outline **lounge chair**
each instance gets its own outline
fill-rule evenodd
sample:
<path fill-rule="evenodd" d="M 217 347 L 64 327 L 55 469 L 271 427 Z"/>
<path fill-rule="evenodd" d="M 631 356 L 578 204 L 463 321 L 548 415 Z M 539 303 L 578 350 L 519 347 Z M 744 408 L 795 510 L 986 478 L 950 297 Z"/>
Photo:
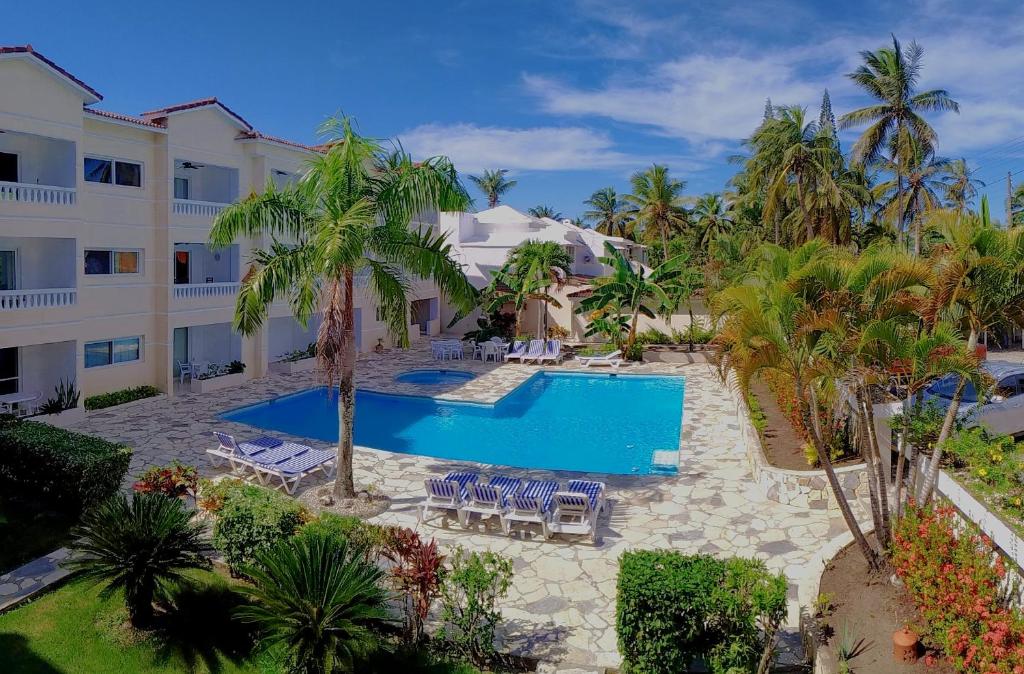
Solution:
<path fill-rule="evenodd" d="M 524 363 L 531 360 L 535 361 L 541 357 L 544 353 L 545 345 L 545 340 L 530 340 L 528 351 L 520 357 L 520 361 Z"/>
<path fill-rule="evenodd" d="M 544 533 L 546 537 L 559 533 L 581 535 L 588 535 L 593 542 L 597 543 L 597 518 L 605 506 L 603 483 L 578 480 L 573 480 L 567 486 L 568 491 L 554 493 L 552 511 Z"/>
<path fill-rule="evenodd" d="M 538 364 L 546 361 L 561 362 L 562 358 L 561 349 L 561 340 L 548 340 L 546 343 L 544 352 L 537 360 Z"/>
<path fill-rule="evenodd" d="M 481 519 L 494 516 L 499 517 L 509 509 L 509 498 L 514 495 L 521 485 L 521 479 L 504 476 L 493 476 L 486 485 L 475 483 L 468 484 L 468 500 L 459 513 L 460 523 L 463 527 L 467 527 L 473 514 L 479 514 Z"/>
<path fill-rule="evenodd" d="M 468 484 L 475 484 L 478 480 L 478 474 L 467 472 L 451 472 L 442 479 L 430 478 L 424 481 L 427 498 L 419 507 L 418 518 L 420 522 L 428 521 L 430 511 L 437 511 L 446 518 L 449 513 L 455 512 L 456 518 L 468 499 Z"/>
<path fill-rule="evenodd" d="M 539 523 L 546 535 L 548 512 L 553 494 L 559 489 L 557 481 L 535 480 L 529 480 L 516 495 L 509 499 L 509 509 L 500 517 L 504 533 L 509 534 L 514 523 Z"/>
<path fill-rule="evenodd" d="M 505 361 L 514 360 L 518 360 L 522 358 L 522 356 L 526 354 L 527 350 L 527 345 L 525 341 L 517 340 L 513 342 L 513 343 L 509 352 L 505 356 Z"/>
<path fill-rule="evenodd" d="M 259 456 L 263 461 L 272 463 L 283 460 L 295 455 L 298 451 L 293 447 L 286 447 L 284 441 L 268 436 L 264 436 L 237 443 L 232 435 L 214 430 L 213 435 L 218 439 L 219 445 L 216 449 L 208 449 L 207 453 L 213 466 L 218 468 L 225 461 L 231 465 L 232 469 L 236 469 L 241 465 L 251 467 L 252 463 L 249 459 Z"/>
<path fill-rule="evenodd" d="M 622 364 L 623 360 L 621 357 L 623 351 L 619 350 L 615 350 L 607 354 L 594 356 L 577 356 L 576 360 L 581 363 L 583 367 L 589 367 L 592 365 L 609 365 L 616 369 Z"/>
<path fill-rule="evenodd" d="M 285 442 L 284 446 L 291 449 L 305 448 L 290 457 L 274 463 L 263 463 L 259 457 L 250 459 L 256 469 L 257 477 L 263 485 L 267 485 L 267 481 L 262 476 L 270 478 L 278 478 L 287 493 L 293 495 L 296 491 L 302 478 L 320 470 L 327 478 L 332 478 L 337 466 L 337 456 L 334 451 L 326 450 L 319 450 L 295 443 Z"/>

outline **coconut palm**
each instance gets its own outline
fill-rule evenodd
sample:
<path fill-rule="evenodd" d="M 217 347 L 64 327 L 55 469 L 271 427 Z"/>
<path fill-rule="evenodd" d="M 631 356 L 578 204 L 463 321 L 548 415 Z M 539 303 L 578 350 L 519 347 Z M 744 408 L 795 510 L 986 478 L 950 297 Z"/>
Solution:
<path fill-rule="evenodd" d="M 320 534 L 296 537 L 277 543 L 272 549 L 257 554 L 257 563 L 242 570 L 254 585 L 240 588 L 252 601 L 236 610 L 237 618 L 260 627 L 263 640 L 270 646 L 280 647 L 287 655 L 290 671 L 305 674 L 331 674 L 337 672 L 354 672 L 358 663 L 377 648 L 379 641 L 375 630 L 391 620 L 386 605 L 388 594 L 382 583 L 383 571 L 375 563 L 367 561 L 363 550 L 336 536 Z"/>
<path fill-rule="evenodd" d="M 907 148 L 894 154 L 903 165 L 897 167 L 895 158 L 879 157 L 878 167 L 895 176 L 904 176 L 900 185 L 895 179 L 877 182 L 873 191 L 882 215 L 891 222 L 912 224 L 915 255 L 921 250 L 921 224 L 924 213 L 941 207 L 946 186 L 943 180 L 949 169 L 950 160 L 934 155 L 928 147 L 921 145 L 910 138 L 906 138 Z"/>
<path fill-rule="evenodd" d="M 944 185 L 944 193 L 945 205 L 962 213 L 970 207 L 977 195 L 978 189 L 985 186 L 984 182 L 973 177 L 975 172 L 969 168 L 965 159 L 961 158 L 948 162 L 942 181 Z"/>
<path fill-rule="evenodd" d="M 181 500 L 154 493 L 136 493 L 128 497 L 120 493 L 85 513 L 80 524 L 71 531 L 75 540 L 69 547 L 76 553 L 65 566 L 89 580 L 107 583 L 102 593 L 106 597 L 119 590 L 123 591 L 130 622 L 137 627 L 149 627 L 153 618 L 153 604 L 167 588 L 168 584 L 183 580 L 182 572 L 190 569 L 207 568 L 210 563 L 206 556 L 210 549 L 204 534 L 205 525 L 191 523 L 191 513 L 184 508 Z"/>
<path fill-rule="evenodd" d="M 528 213 L 535 218 L 549 218 L 555 220 L 562 220 L 562 214 L 551 207 L 547 205 L 539 205 L 528 209 Z"/>
<path fill-rule="evenodd" d="M 473 309 L 476 294 L 459 265 L 451 259 L 446 237 L 425 226 L 411 227 L 415 215 L 430 210 L 462 210 L 470 203 L 451 163 L 443 157 L 414 162 L 406 154 L 383 162 L 381 145 L 354 132 L 350 118 L 341 118 L 328 121 L 321 130 L 329 137 L 328 150 L 310 161 L 309 170 L 297 184 L 278 191 L 270 185 L 264 193 L 251 195 L 228 207 L 215 218 L 210 237 L 211 247 L 223 247 L 241 238 L 271 237 L 270 246 L 253 251 L 252 263 L 241 284 L 233 319 L 234 330 L 250 336 L 259 332 L 266 321 L 271 303 L 286 298 L 294 316 L 303 326 L 319 308 L 322 317 L 316 347 L 320 371 L 328 387 L 339 386 L 338 472 L 334 492 L 338 498 L 354 496 L 352 461 L 354 429 L 355 309 L 356 279 L 376 301 L 394 342 L 403 348 L 408 345 L 409 284 L 412 277 L 432 279 L 441 293 L 465 313 Z"/>
<path fill-rule="evenodd" d="M 625 210 L 625 205 L 613 187 L 606 187 L 595 191 L 590 198 L 582 202 L 591 209 L 584 212 L 584 219 L 593 223 L 597 232 L 605 235 L 629 238 L 629 218 Z"/>
<path fill-rule="evenodd" d="M 622 314 L 630 316 L 629 329 L 625 345 L 627 352 L 635 344 L 639 315 L 654 319 L 667 306 L 672 305 L 675 286 L 686 260 L 685 256 L 679 256 L 668 259 L 649 271 L 639 265 L 634 266 L 624 255 L 609 243 L 605 242 L 605 255 L 598 260 L 612 269 L 610 275 L 594 279 L 592 286 L 592 295 L 581 301 L 577 313 L 594 315 L 594 312 L 607 312 L 608 307 L 616 307 Z"/>
<path fill-rule="evenodd" d="M 537 338 L 545 338 L 548 306 L 562 307 L 557 299 L 546 291 L 550 286 L 562 283 L 571 273 L 572 257 L 564 247 L 553 241 L 528 240 L 510 251 L 503 267 L 495 274 L 486 295 L 490 298 L 490 311 L 498 310 L 505 305 L 511 303 L 515 309 L 516 321 L 515 332 L 519 334 L 521 312 L 529 300 L 542 302 L 543 306 L 538 316 Z"/>
<path fill-rule="evenodd" d="M 727 210 L 720 194 L 708 193 L 697 199 L 691 211 L 691 217 L 697 230 L 696 239 L 699 247 L 706 251 L 713 240 L 717 239 L 721 234 L 730 232 L 734 224 L 731 211 Z"/>
<path fill-rule="evenodd" d="M 937 89 L 915 92 L 922 66 L 923 49 L 914 41 L 905 49 L 893 35 L 891 48 L 886 47 L 873 51 L 860 52 L 864 63 L 848 76 L 878 103 L 846 113 L 839 119 L 839 127 L 843 129 L 869 124 L 852 149 L 852 160 L 857 163 L 871 163 L 887 148 L 897 148 L 895 165 L 897 214 L 903 213 L 903 186 L 902 167 L 910 162 L 908 152 L 911 146 L 903 140 L 908 137 L 926 152 L 933 152 L 937 142 L 937 134 L 920 113 L 931 111 L 959 111 L 959 106 L 946 90 Z M 920 253 L 920 240 L 915 240 L 915 255 Z M 901 220 L 897 223 L 903 232 L 905 223 Z"/>
<path fill-rule="evenodd" d="M 469 180 L 474 183 L 477 187 L 487 198 L 489 208 L 494 208 L 499 204 L 501 197 L 513 187 L 517 185 L 517 180 L 506 179 L 507 169 L 499 169 L 497 170 L 485 170 L 481 176 L 469 175 Z"/>
<path fill-rule="evenodd" d="M 650 241 L 660 237 L 663 259 L 667 259 L 668 241 L 674 233 L 681 231 L 688 223 L 686 212 L 682 205 L 682 195 L 686 182 L 670 177 L 668 166 L 655 164 L 648 169 L 634 173 L 630 180 L 632 193 L 624 197 L 624 201 L 628 204 L 627 213 L 636 223 L 647 240 Z"/>

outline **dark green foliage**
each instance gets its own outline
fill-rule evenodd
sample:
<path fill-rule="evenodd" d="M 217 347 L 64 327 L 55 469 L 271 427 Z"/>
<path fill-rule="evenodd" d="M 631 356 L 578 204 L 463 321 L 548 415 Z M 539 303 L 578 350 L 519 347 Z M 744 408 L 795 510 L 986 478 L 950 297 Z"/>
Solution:
<path fill-rule="evenodd" d="M 244 372 L 245 368 L 245 364 L 238 360 L 234 360 L 229 363 L 227 367 L 227 374 L 238 374 Z"/>
<path fill-rule="evenodd" d="M 153 603 L 166 589 L 167 582 L 183 580 L 182 570 L 209 567 L 209 560 L 203 555 L 209 550 L 203 536 L 205 525 L 190 523 L 191 513 L 185 509 L 181 501 L 158 494 L 133 493 L 130 499 L 122 495 L 116 495 L 86 513 L 80 525 L 72 531 L 77 540 L 70 546 L 79 556 L 73 557 L 67 566 L 93 581 L 107 583 L 104 592 L 107 596 L 117 590 L 123 590 L 130 620 L 136 626 L 147 626 L 153 618 Z"/>
<path fill-rule="evenodd" d="M 160 391 L 156 387 L 144 385 L 87 397 L 84 403 L 85 409 L 90 411 L 102 409 L 126 403 L 159 395 Z"/>
<path fill-rule="evenodd" d="M 363 549 L 325 535 L 307 535 L 281 541 L 256 555 L 256 563 L 243 567 L 244 574 L 253 580 L 253 586 L 243 590 L 254 602 L 235 611 L 238 618 L 259 626 L 265 645 L 286 649 L 290 671 L 311 674 L 358 671 L 359 664 L 379 647 L 379 639 L 375 630 L 390 621 L 386 607 L 387 592 L 382 585 L 383 572 L 377 565 L 366 561 Z"/>
<path fill-rule="evenodd" d="M 326 536 L 340 542 L 345 542 L 365 550 L 368 559 L 376 558 L 387 541 L 387 531 L 385 527 L 367 523 L 355 516 L 346 516 L 325 512 L 301 527 L 296 536 L 301 537 Z"/>
<path fill-rule="evenodd" d="M 465 339 L 480 342 L 486 341 L 494 337 L 499 337 L 506 340 L 511 340 L 514 334 L 516 315 L 496 310 L 477 319 L 477 329 L 469 331 L 464 335 Z"/>
<path fill-rule="evenodd" d="M 57 414 L 63 411 L 73 409 L 77 407 L 80 395 L 80 391 L 78 390 L 74 379 L 68 380 L 61 379 L 54 391 L 54 396 L 46 400 L 39 408 L 39 413 L 47 415 Z"/>
<path fill-rule="evenodd" d="M 0 425 L 0 489 L 36 495 L 40 494 L 71 509 L 86 507 L 106 499 L 119 488 L 127 472 L 132 452 L 131 448 L 95 437 L 61 429 L 41 423 L 25 421 Z"/>
<path fill-rule="evenodd" d="M 723 674 L 734 667 L 743 672 L 756 672 L 766 644 L 770 644 L 786 610 L 786 582 L 784 577 L 769 574 L 762 562 L 737 558 L 721 560 L 705 555 L 684 555 L 674 551 L 632 551 L 622 554 L 618 579 L 617 620 L 618 645 L 624 659 L 623 670 L 631 674 L 667 674 L 686 671 L 696 660 L 703 660 L 714 674 Z"/>
<path fill-rule="evenodd" d="M 443 574 L 441 590 L 441 618 L 443 625 L 438 634 L 439 639 L 448 641 L 450 646 L 459 654 L 479 665 L 487 664 L 494 654 L 494 639 L 495 627 L 502 617 L 496 602 L 506 595 L 511 583 L 513 571 L 512 561 L 493 552 L 468 552 L 458 546 L 449 557 L 449 565 Z"/>
<path fill-rule="evenodd" d="M 268 550 L 277 543 L 292 536 L 300 526 L 305 509 L 298 502 L 274 490 L 254 485 L 242 485 L 232 489 L 225 495 L 214 530 L 213 542 L 217 549 L 223 552 L 232 572 L 238 572 L 241 566 L 252 563 L 258 553 Z"/>

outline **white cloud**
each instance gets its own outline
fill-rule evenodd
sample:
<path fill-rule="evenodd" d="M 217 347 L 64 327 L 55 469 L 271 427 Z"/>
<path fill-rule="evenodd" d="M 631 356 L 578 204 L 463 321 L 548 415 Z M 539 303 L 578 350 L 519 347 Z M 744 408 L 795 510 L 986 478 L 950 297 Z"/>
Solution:
<path fill-rule="evenodd" d="M 413 128 L 400 136 L 401 144 L 415 156 L 422 157 L 438 155 L 448 156 L 461 171 L 473 173 L 488 169 L 530 170 L 541 171 L 637 168 L 656 159 L 618 151 L 608 134 L 577 126 L 557 127 L 509 128 L 482 126 L 464 123 L 451 125 L 429 124 Z M 680 165 L 686 160 L 671 158 L 673 166 Z M 686 161 L 691 168 L 696 167 L 696 162 Z M 671 161 L 667 157 L 659 161 Z"/>

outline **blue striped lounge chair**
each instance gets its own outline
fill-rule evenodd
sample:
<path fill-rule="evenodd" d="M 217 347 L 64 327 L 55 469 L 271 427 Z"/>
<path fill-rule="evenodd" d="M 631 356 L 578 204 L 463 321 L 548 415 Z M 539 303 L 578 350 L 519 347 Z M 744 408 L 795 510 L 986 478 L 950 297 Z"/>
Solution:
<path fill-rule="evenodd" d="M 509 508 L 501 517 L 502 526 L 506 535 L 510 534 L 513 525 L 517 523 L 536 523 L 541 525 L 542 530 L 546 531 L 548 512 L 553 494 L 558 490 L 558 482 L 551 480 L 529 480 L 522 487 L 518 493 L 509 500 Z"/>
<path fill-rule="evenodd" d="M 524 363 L 532 360 L 535 361 L 542 356 L 543 356 L 545 347 L 545 340 L 534 339 L 530 341 L 527 351 L 520 357 L 520 361 Z"/>
<path fill-rule="evenodd" d="M 512 345 L 509 351 L 505 356 L 505 361 L 514 360 L 519 360 L 527 351 L 527 342 L 520 340 L 515 340 Z"/>
<path fill-rule="evenodd" d="M 544 353 L 537 359 L 538 364 L 549 361 L 560 363 L 562 359 L 561 346 L 561 341 L 556 339 L 546 341 Z"/>
<path fill-rule="evenodd" d="M 605 487 L 604 483 L 581 480 L 571 480 L 567 486 L 567 491 L 554 493 L 551 515 L 546 528 L 546 537 L 558 533 L 581 535 L 588 535 L 595 544 L 597 540 L 597 517 L 605 507 Z"/>
<path fill-rule="evenodd" d="M 281 449 L 291 451 L 291 456 L 275 462 L 267 461 L 261 454 L 249 459 L 253 464 L 259 480 L 265 485 L 270 481 L 272 487 L 274 478 L 280 479 L 280 485 L 289 495 L 295 495 L 302 478 L 319 471 L 329 479 L 333 477 L 337 467 L 337 456 L 335 451 L 315 449 L 298 443 L 284 442 Z"/>
<path fill-rule="evenodd" d="M 478 474 L 466 471 L 455 471 L 448 473 L 443 479 L 431 478 L 424 481 L 425 490 L 427 495 L 425 501 L 419 506 L 418 515 L 419 522 L 425 522 L 429 520 L 431 511 L 436 511 L 440 516 L 444 517 L 443 524 L 447 524 L 447 516 L 453 512 L 459 519 L 459 512 L 468 499 L 468 485 L 476 483 L 479 478 Z"/>
<path fill-rule="evenodd" d="M 468 527 L 472 514 L 478 514 L 481 519 L 496 516 L 500 517 L 509 509 L 509 500 L 518 490 L 522 482 L 519 478 L 497 475 L 490 478 L 488 484 L 473 483 L 468 485 L 468 500 L 459 512 L 460 523 L 464 528 Z"/>
<path fill-rule="evenodd" d="M 293 448 L 285 447 L 284 441 L 268 436 L 264 436 L 238 443 L 232 435 L 218 431 L 213 431 L 213 435 L 217 438 L 219 444 L 217 448 L 206 450 L 212 465 L 217 468 L 225 462 L 229 463 L 233 470 L 242 467 L 252 467 L 252 459 L 258 457 L 267 462 L 276 462 L 293 456 L 296 452 Z"/>

